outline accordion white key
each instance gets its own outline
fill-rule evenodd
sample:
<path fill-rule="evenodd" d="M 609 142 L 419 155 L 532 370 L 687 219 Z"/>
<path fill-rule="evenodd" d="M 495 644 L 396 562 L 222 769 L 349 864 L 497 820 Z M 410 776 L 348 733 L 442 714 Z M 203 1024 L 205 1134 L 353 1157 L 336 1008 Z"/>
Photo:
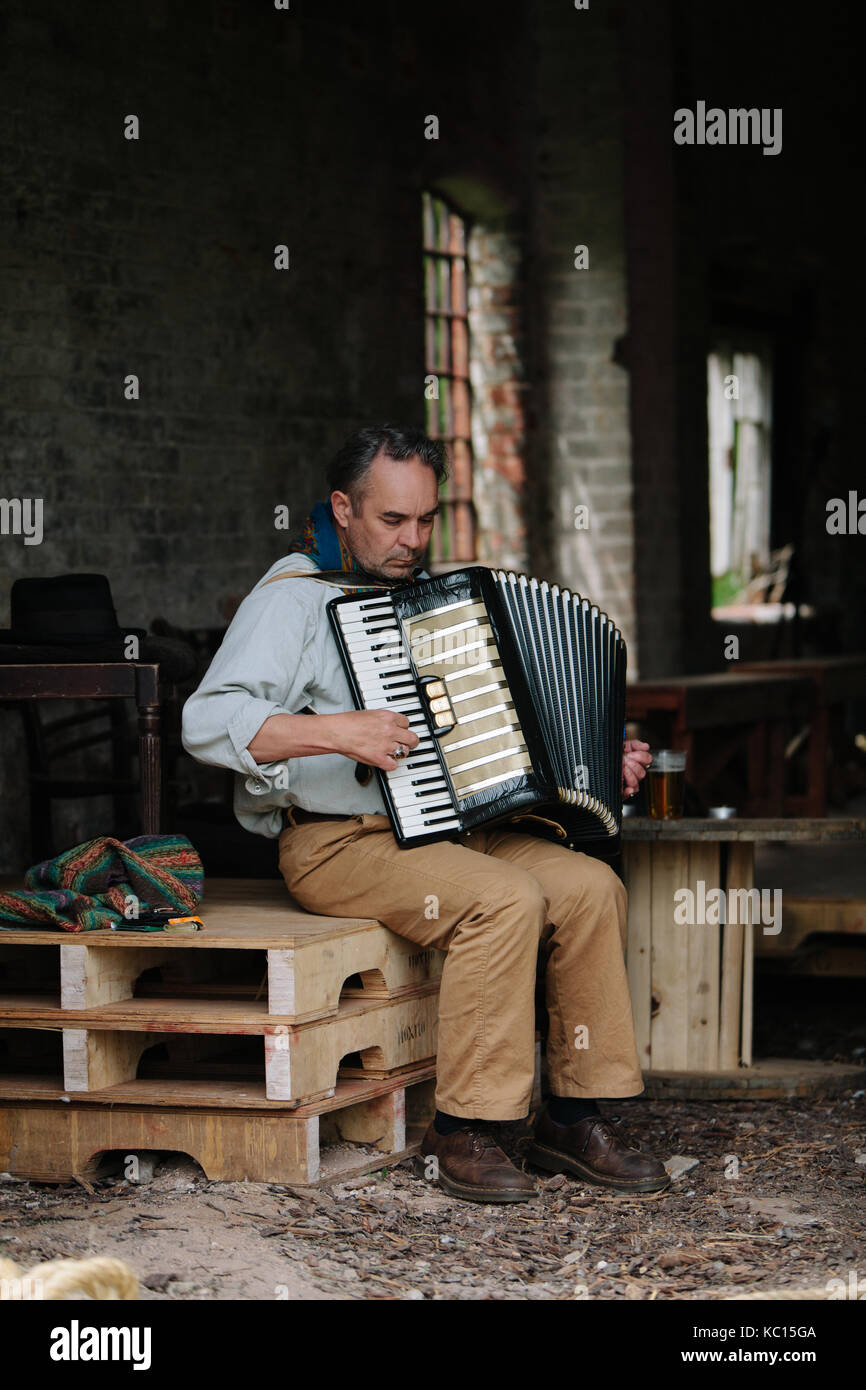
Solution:
<path fill-rule="evenodd" d="M 403 846 L 436 841 L 531 808 L 561 822 L 571 844 L 614 837 L 620 830 L 622 742 L 625 710 L 626 645 L 617 627 L 594 604 L 567 589 L 515 573 L 473 567 L 364 596 L 347 595 L 330 601 L 327 609 L 358 709 L 386 708 L 405 713 L 420 742 L 394 772 L 377 771 L 395 836 Z"/>

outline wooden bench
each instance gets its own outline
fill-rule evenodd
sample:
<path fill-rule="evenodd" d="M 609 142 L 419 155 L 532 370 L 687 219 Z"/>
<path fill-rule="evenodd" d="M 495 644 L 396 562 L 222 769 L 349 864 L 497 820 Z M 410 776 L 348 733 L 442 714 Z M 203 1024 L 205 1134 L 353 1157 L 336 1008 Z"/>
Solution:
<path fill-rule="evenodd" d="M 766 841 L 836 842 L 866 839 L 866 821 L 853 819 L 687 819 L 663 821 L 628 816 L 623 823 L 623 871 L 629 894 L 627 965 L 640 1064 L 648 1077 L 675 1072 L 710 1076 L 752 1066 L 753 980 L 755 935 L 768 927 L 755 911 L 754 888 L 754 845 Z M 697 915 L 711 889 L 723 892 L 726 921 L 685 923 L 683 889 L 692 892 Z M 778 934 L 771 925 L 774 940 L 784 938 L 784 917 Z"/>

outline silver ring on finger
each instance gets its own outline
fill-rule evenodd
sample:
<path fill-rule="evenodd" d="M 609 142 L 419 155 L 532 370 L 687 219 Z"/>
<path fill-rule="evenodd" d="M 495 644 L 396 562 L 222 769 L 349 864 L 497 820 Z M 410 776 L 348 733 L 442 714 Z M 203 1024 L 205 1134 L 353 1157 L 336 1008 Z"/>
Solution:
<path fill-rule="evenodd" d="M 397 747 L 392 754 L 392 756 L 396 761 L 405 756 L 406 750 L 402 744 L 398 744 Z"/>

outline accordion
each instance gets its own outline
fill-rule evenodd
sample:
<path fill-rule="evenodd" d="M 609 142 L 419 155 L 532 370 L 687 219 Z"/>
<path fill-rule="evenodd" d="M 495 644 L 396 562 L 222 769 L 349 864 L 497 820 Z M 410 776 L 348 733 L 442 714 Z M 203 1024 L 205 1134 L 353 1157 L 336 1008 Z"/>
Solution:
<path fill-rule="evenodd" d="M 626 646 L 619 630 L 598 607 L 567 589 L 514 573 L 472 567 L 363 596 L 350 594 L 328 601 L 328 614 L 358 709 L 386 708 L 406 714 L 419 742 L 393 772 L 377 770 L 394 835 L 401 846 L 424 844 L 532 809 L 549 808 L 572 843 L 615 836 L 620 830 L 622 741 L 625 711 Z"/>

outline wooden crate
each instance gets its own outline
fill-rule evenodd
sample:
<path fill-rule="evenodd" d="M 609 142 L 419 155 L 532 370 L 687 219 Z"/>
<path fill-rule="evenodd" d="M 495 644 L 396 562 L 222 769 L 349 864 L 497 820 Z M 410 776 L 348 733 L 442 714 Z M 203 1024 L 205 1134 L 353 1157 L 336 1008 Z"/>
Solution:
<path fill-rule="evenodd" d="M 60 1182 L 95 1176 L 104 1153 L 181 1152 L 195 1159 L 210 1180 L 306 1184 L 343 1178 L 391 1164 L 415 1152 L 434 1108 L 434 1066 L 381 1081 L 341 1080 L 333 1097 L 290 1111 L 259 1098 L 241 1107 L 228 1102 L 222 1085 L 213 1085 L 210 1100 L 201 1089 L 195 1105 L 166 1103 L 166 1094 L 154 1105 L 142 1089 L 136 1102 L 130 1103 L 128 1088 L 114 1088 L 123 1094 L 111 1105 L 95 1104 L 92 1096 L 69 1102 L 55 1082 L 32 1080 L 20 1082 L 16 1090 L 9 1083 L 0 1110 L 0 1170 L 31 1181 Z M 334 1157 L 328 1150 L 328 1141 L 341 1145 Z"/>
<path fill-rule="evenodd" d="M 629 893 L 627 965 L 639 1058 L 643 1071 L 651 1075 L 689 1073 L 693 1077 L 752 1067 L 754 958 L 757 941 L 768 955 L 788 950 L 797 933 L 798 911 L 786 897 L 780 935 L 764 934 L 758 921 L 751 919 L 751 901 L 744 921 L 715 925 L 688 925 L 675 922 L 675 891 L 682 888 L 697 889 L 698 881 L 723 890 L 729 903 L 731 890 L 751 890 L 754 885 L 754 844 L 761 842 L 841 843 L 865 840 L 866 821 L 856 818 L 739 818 L 727 820 L 701 818 L 661 821 L 632 816 L 623 821 L 623 873 Z M 841 930 L 857 931 L 860 917 L 829 915 Z"/>
<path fill-rule="evenodd" d="M 623 846 L 624 877 L 629 894 L 627 969 L 641 1069 L 650 1073 L 675 1071 L 716 1072 L 751 1063 L 752 1027 L 753 924 L 686 925 L 674 921 L 675 891 L 685 887 L 695 891 L 699 880 L 714 888 L 751 888 L 753 881 L 753 845 L 728 844 L 723 872 L 719 841 L 673 841 L 666 843 L 631 842 Z"/>

